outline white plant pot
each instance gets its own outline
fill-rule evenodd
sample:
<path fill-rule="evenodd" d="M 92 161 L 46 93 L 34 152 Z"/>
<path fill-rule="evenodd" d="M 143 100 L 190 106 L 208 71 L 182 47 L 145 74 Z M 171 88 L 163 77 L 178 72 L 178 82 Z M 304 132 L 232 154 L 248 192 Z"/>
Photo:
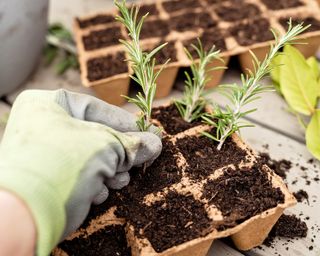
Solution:
<path fill-rule="evenodd" d="M 47 26 L 48 0 L 1 0 L 0 3 L 0 96 L 10 92 L 23 83 L 33 70 L 39 59 L 44 45 Z"/>

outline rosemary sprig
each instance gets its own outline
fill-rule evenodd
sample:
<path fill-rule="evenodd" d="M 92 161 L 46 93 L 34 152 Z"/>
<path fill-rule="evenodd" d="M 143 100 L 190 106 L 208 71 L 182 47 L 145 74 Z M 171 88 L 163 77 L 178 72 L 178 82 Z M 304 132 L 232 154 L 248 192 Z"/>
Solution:
<path fill-rule="evenodd" d="M 228 98 L 232 104 L 231 106 L 227 105 L 224 110 L 217 105 L 214 106 L 213 112 L 203 115 L 204 122 L 208 124 L 216 127 L 216 131 L 215 135 L 205 132 L 202 134 L 218 142 L 217 150 L 221 149 L 225 141 L 230 135 L 244 127 L 253 126 L 250 124 L 241 122 L 240 119 L 250 113 L 256 111 L 256 109 L 252 109 L 245 111 L 242 110 L 246 105 L 260 98 L 258 95 L 267 91 L 274 90 L 269 86 L 263 86 L 260 82 L 260 80 L 267 76 L 270 72 L 272 68 L 270 64 L 281 48 L 287 44 L 297 44 L 297 36 L 307 29 L 309 26 L 304 26 L 300 24 L 292 26 L 291 18 L 288 23 L 289 27 L 287 33 L 281 37 L 279 35 L 276 31 L 272 30 L 275 40 L 275 44 L 271 45 L 270 50 L 263 61 L 261 63 L 252 52 L 254 71 L 250 71 L 246 76 L 242 74 L 241 76 L 242 86 L 235 84 L 223 86 L 224 91 L 221 93 Z"/>
<path fill-rule="evenodd" d="M 142 92 L 138 92 L 135 98 L 125 96 L 129 102 L 133 103 L 142 111 L 137 121 L 138 128 L 142 131 L 147 131 L 151 125 L 150 120 L 153 101 L 156 89 L 156 80 L 164 67 L 168 62 L 169 60 L 163 65 L 159 71 L 155 72 L 155 67 L 156 65 L 154 55 L 164 47 L 167 43 L 161 45 L 157 47 L 149 53 L 142 51 L 139 38 L 143 23 L 148 14 L 144 15 L 141 19 L 138 20 L 139 7 L 134 6 L 129 10 L 126 5 L 126 1 L 124 0 L 120 1 L 116 0 L 114 2 L 120 12 L 121 16 L 117 16 L 116 19 L 124 25 L 129 33 L 130 41 L 120 40 L 120 41 L 127 49 L 129 57 L 129 61 L 134 72 L 134 75 L 130 77 L 141 86 Z"/>
<path fill-rule="evenodd" d="M 191 45 L 197 53 L 199 61 L 196 62 L 193 58 L 191 54 L 186 48 L 184 49 L 188 57 L 191 62 L 191 67 L 192 79 L 188 72 L 185 72 L 186 79 L 185 84 L 185 90 L 182 99 L 175 101 L 175 104 L 180 114 L 186 122 L 191 122 L 200 117 L 204 108 L 208 101 L 205 98 L 204 90 L 205 86 L 210 79 L 207 73 L 214 70 L 222 69 L 224 67 L 218 67 L 208 68 L 208 64 L 214 59 L 218 59 L 222 61 L 218 56 L 220 52 L 219 50 L 215 51 L 215 45 L 206 53 L 199 38 L 198 41 L 199 46 Z"/>

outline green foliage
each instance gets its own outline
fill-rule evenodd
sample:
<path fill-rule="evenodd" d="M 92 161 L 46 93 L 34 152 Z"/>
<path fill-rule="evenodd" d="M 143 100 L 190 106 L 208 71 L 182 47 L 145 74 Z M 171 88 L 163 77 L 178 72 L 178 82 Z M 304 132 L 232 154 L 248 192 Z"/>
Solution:
<path fill-rule="evenodd" d="M 126 97 L 128 101 L 135 104 L 141 111 L 141 113 L 137 121 L 137 125 L 141 131 L 147 131 L 151 125 L 150 120 L 153 101 L 156 90 L 156 81 L 164 66 L 168 63 L 169 59 L 158 72 L 154 71 L 156 65 L 154 55 L 164 47 L 166 43 L 159 46 L 149 53 L 143 52 L 140 46 L 140 39 L 139 39 L 142 26 L 145 19 L 148 14 L 144 15 L 141 19 L 138 19 L 139 8 L 134 6 L 129 10 L 126 5 L 126 1 L 124 0 L 119 1 L 115 0 L 114 2 L 121 14 L 115 18 L 124 25 L 128 31 L 131 40 L 129 41 L 119 40 L 126 48 L 129 55 L 129 61 L 134 72 L 134 76 L 130 77 L 141 86 L 142 92 L 137 93 L 136 98 Z"/>
<path fill-rule="evenodd" d="M 317 109 L 318 99 L 320 95 L 320 76 L 319 65 L 316 59 L 312 57 L 305 59 L 301 53 L 295 48 L 291 46 L 286 46 L 282 55 L 278 57 L 280 65 L 276 68 L 279 75 L 278 78 L 278 85 L 282 94 L 287 102 L 292 113 L 295 114 L 299 122 L 306 131 L 306 143 L 309 150 L 316 158 L 320 159 L 320 127 L 319 123 L 320 117 L 320 110 Z M 311 118 L 311 120 L 309 124 L 305 122 L 303 116 L 307 116 Z"/>
<path fill-rule="evenodd" d="M 230 100 L 231 104 L 226 106 L 225 109 L 221 109 L 218 105 L 215 105 L 212 113 L 206 114 L 203 116 L 204 121 L 210 125 L 214 125 L 217 131 L 215 135 L 210 134 L 210 138 L 218 142 L 217 148 L 221 149 L 226 139 L 232 134 L 240 130 L 241 128 L 250 126 L 252 125 L 241 122 L 241 118 L 252 112 L 256 111 L 256 109 L 250 109 L 244 112 L 243 110 L 248 104 L 258 99 L 261 93 L 272 90 L 271 86 L 264 86 L 259 82 L 269 74 L 272 69 L 272 60 L 276 57 L 279 50 L 287 44 L 292 44 L 296 42 L 296 37 L 309 27 L 303 27 L 301 23 L 293 27 L 290 19 L 288 25 L 289 25 L 287 33 L 281 37 L 274 31 L 273 32 L 275 39 L 275 44 L 270 46 L 270 51 L 261 63 L 252 52 L 254 71 L 249 71 L 249 75 L 241 75 L 242 85 L 232 84 L 234 85 L 224 85 L 222 93 Z M 209 136 L 206 132 L 204 135 Z"/>
<path fill-rule="evenodd" d="M 194 60 L 190 52 L 186 48 L 185 51 L 190 61 L 192 62 L 191 67 L 192 79 L 188 72 L 185 72 L 186 77 L 184 94 L 182 99 L 174 101 L 178 109 L 180 114 L 186 122 L 191 122 L 200 117 L 204 108 L 207 103 L 205 96 L 204 89 L 206 84 L 210 79 L 208 76 L 208 72 L 215 70 L 221 69 L 223 67 L 218 67 L 208 68 L 208 64 L 210 64 L 213 59 L 218 59 L 224 61 L 218 57 L 220 51 L 216 51 L 214 46 L 207 52 L 204 50 L 200 40 L 198 39 L 199 46 L 191 45 L 196 51 L 198 56 L 198 61 Z"/>
<path fill-rule="evenodd" d="M 318 159 L 320 159 L 320 109 L 317 109 L 314 113 L 308 126 L 306 132 L 306 140 L 307 146 L 310 152 Z"/>
<path fill-rule="evenodd" d="M 76 50 L 74 46 L 73 39 L 71 34 L 61 23 L 56 23 L 49 26 L 48 30 L 47 39 L 47 44 L 44 50 L 44 53 L 46 65 L 51 65 L 56 58 L 61 54 L 63 58 L 56 64 L 56 68 L 57 74 L 61 75 L 69 69 L 71 68 L 78 69 L 79 66 L 76 53 Z"/>
<path fill-rule="evenodd" d="M 282 66 L 280 66 L 281 71 L 280 78 L 280 89 L 284 97 L 292 109 L 297 112 L 306 115 L 311 115 L 315 110 L 316 103 L 318 95 L 317 94 L 317 90 L 318 84 L 315 78 L 313 68 L 309 66 L 309 65 L 300 52 L 292 46 L 289 45 L 284 48 L 284 53 L 281 57 Z"/>

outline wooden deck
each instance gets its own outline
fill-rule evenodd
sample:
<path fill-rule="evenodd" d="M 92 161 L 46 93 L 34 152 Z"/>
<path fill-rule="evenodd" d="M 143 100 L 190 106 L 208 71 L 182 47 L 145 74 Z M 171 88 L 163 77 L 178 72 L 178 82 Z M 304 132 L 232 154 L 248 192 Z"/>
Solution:
<path fill-rule="evenodd" d="M 293 193 L 301 189 L 307 191 L 309 195 L 309 202 L 305 201 L 286 211 L 286 213 L 293 213 L 300 216 L 307 224 L 309 229 L 307 238 L 287 241 L 287 239 L 276 239 L 273 247 L 262 246 L 247 252 L 239 252 L 221 241 L 215 241 L 207 256 L 239 256 L 243 255 L 254 256 L 268 256 L 272 255 L 291 256 L 299 256 L 303 255 L 312 256 L 320 256 L 320 182 L 316 178 L 320 177 L 320 162 L 316 160 L 312 163 L 308 162 L 312 157 L 305 147 L 304 140 L 304 132 L 295 117 L 288 112 L 286 104 L 282 98 L 275 92 L 263 95 L 261 100 L 254 104 L 259 110 L 249 116 L 247 119 L 257 126 L 253 128 L 248 128 L 242 131 L 242 137 L 246 141 L 257 151 L 266 151 L 266 145 L 268 145 L 268 151 L 273 159 L 286 159 L 292 161 L 293 165 L 292 169 L 288 173 L 288 184 L 289 188 Z M 63 88 L 74 91 L 93 94 L 92 91 L 81 86 L 79 75 L 77 71 L 69 71 L 61 77 L 56 77 L 53 67 L 45 67 L 41 64 L 29 80 L 17 90 L 11 94 L 6 96 L 4 100 L 0 102 L 0 136 L 2 136 L 4 128 L 4 123 L 10 110 L 11 105 L 16 97 L 22 90 L 34 88 L 41 89 L 54 89 Z M 96 11 L 100 9 L 112 8 L 112 0 L 72 0 L 66 1 L 52 0 L 50 8 L 50 22 L 59 21 L 71 29 L 72 23 L 72 17 Z M 222 83 L 239 82 L 240 71 L 236 69 L 230 69 L 226 74 Z M 170 96 L 164 99 L 158 100 L 154 104 L 159 105 L 169 101 L 172 98 L 181 96 L 181 92 L 175 89 Z M 227 101 L 215 92 L 210 96 L 222 106 Z M 124 108 L 131 112 L 138 110 L 130 104 L 126 104 Z M 306 185 L 309 179 L 310 184 Z M 182 80 L 177 82 L 182 84 Z M 308 249 L 312 246 L 312 250 Z"/>

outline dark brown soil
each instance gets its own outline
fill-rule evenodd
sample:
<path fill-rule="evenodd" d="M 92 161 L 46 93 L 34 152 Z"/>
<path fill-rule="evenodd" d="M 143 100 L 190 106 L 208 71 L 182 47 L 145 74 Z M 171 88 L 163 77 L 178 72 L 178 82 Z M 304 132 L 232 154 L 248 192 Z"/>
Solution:
<path fill-rule="evenodd" d="M 240 23 L 231 28 L 230 32 L 235 38 L 238 43 L 243 46 L 246 46 L 261 42 L 265 42 L 273 39 L 273 36 L 271 31 L 270 30 L 270 24 L 268 20 L 264 19 L 254 19 L 256 20 L 251 20 Z"/>
<path fill-rule="evenodd" d="M 215 28 L 213 29 L 207 30 L 203 33 L 199 39 L 201 40 L 201 43 L 205 51 L 209 51 L 212 47 L 214 45 L 216 50 L 225 51 L 226 49 L 225 37 L 221 31 L 218 30 L 220 29 Z M 193 38 L 195 39 L 188 40 L 183 42 L 184 47 L 186 47 L 191 54 L 191 55 L 194 59 L 198 59 L 199 57 L 197 51 L 191 46 L 192 44 L 198 47 L 199 45 L 197 38 Z"/>
<path fill-rule="evenodd" d="M 204 236 L 210 232 L 210 225 L 211 221 L 208 217 L 203 204 L 200 202 L 195 200 L 192 195 L 187 196 L 181 195 L 172 191 L 166 195 L 165 200 L 156 202 L 151 206 L 143 205 L 131 200 L 120 206 L 117 214 L 124 216 L 129 219 L 129 223 L 134 224 L 136 236 L 141 237 L 141 230 L 143 230 L 143 237 L 146 237 L 151 243 L 156 252 L 162 252 L 170 247 L 178 245 L 196 238 Z"/>
<path fill-rule="evenodd" d="M 171 17 L 170 22 L 171 29 L 179 32 L 192 31 L 193 29 L 200 28 L 209 29 L 207 28 L 215 27 L 218 23 L 214 20 L 213 20 L 210 14 L 206 12 L 200 12 L 202 13 L 194 12 L 188 12 L 190 13 L 186 13 Z"/>
<path fill-rule="evenodd" d="M 87 77 L 89 81 L 94 81 L 110 77 L 115 75 L 124 73 L 128 72 L 128 67 L 125 61 L 125 56 L 124 52 L 117 52 L 119 53 L 107 55 L 103 57 L 93 58 L 88 60 L 87 63 L 87 69 L 88 73 Z"/>
<path fill-rule="evenodd" d="M 248 18 L 249 17 L 256 17 L 260 16 L 261 13 L 259 9 L 256 5 L 250 4 L 243 4 L 239 5 L 228 5 L 230 6 L 224 5 L 219 5 L 215 10 L 215 11 L 220 18 L 225 21 L 230 21 L 228 22 L 236 21 Z"/>
<path fill-rule="evenodd" d="M 294 238 L 301 237 L 305 237 L 307 236 L 308 228 L 305 222 L 298 218 L 294 215 L 289 215 L 283 214 L 279 219 L 277 223 L 274 226 L 264 243 L 267 246 L 271 246 L 274 241 L 275 237 L 284 237 L 293 239 Z"/>
<path fill-rule="evenodd" d="M 217 4 L 225 3 L 227 2 L 234 5 L 239 5 L 243 4 L 243 0 L 205 0 L 208 5 L 212 5 Z"/>
<path fill-rule="evenodd" d="M 170 32 L 169 26 L 167 22 L 163 20 L 157 19 L 158 20 L 146 21 L 144 24 L 142 28 L 140 37 L 141 39 L 152 38 L 158 38 L 156 37 L 162 38 L 166 37 Z"/>
<path fill-rule="evenodd" d="M 90 33 L 82 38 L 85 50 L 90 51 L 90 50 L 94 50 L 102 48 L 119 44 L 119 39 L 123 39 L 119 25 L 115 27 L 113 27 L 105 29 L 91 31 Z"/>
<path fill-rule="evenodd" d="M 156 64 L 163 64 L 169 59 L 170 59 L 170 63 L 176 62 L 177 60 L 177 52 L 174 41 L 171 41 L 155 55 L 156 60 Z M 161 45 L 166 42 L 162 41 L 157 46 Z M 146 51 L 150 52 L 153 49 L 148 49 L 147 47 Z"/>
<path fill-rule="evenodd" d="M 292 167 L 292 162 L 284 159 L 280 160 L 277 160 L 271 159 L 270 155 L 267 153 L 259 153 L 261 163 L 264 164 L 265 164 L 271 168 L 275 173 L 284 179 L 286 179 L 286 174 Z"/>
<path fill-rule="evenodd" d="M 174 135 L 201 124 L 201 120 L 197 120 L 191 123 L 184 121 L 175 105 L 176 104 L 170 104 L 169 106 L 165 107 L 162 106 L 157 108 L 153 108 L 152 113 L 152 118 L 158 120 L 164 128 L 165 132 L 171 135 Z"/>
<path fill-rule="evenodd" d="M 309 196 L 307 192 L 304 190 L 300 189 L 300 190 L 294 193 L 293 194 L 297 200 L 299 202 L 301 202 L 305 200 L 309 201 L 308 200 Z"/>
<path fill-rule="evenodd" d="M 171 1 L 167 1 L 162 4 L 166 12 L 171 13 L 188 9 L 192 9 L 196 8 L 201 7 L 199 0 L 175 0 Z"/>
<path fill-rule="evenodd" d="M 262 1 L 269 9 L 274 10 L 284 9 L 296 7 L 303 5 L 303 3 L 299 0 L 262 0 Z"/>
<path fill-rule="evenodd" d="M 205 136 L 198 137 L 194 136 L 189 136 L 184 138 L 177 140 L 176 144 L 186 160 L 188 165 L 186 172 L 193 178 L 197 179 L 204 178 L 213 173 L 216 169 L 220 168 L 229 164 L 233 164 L 238 165 L 242 160 L 246 160 L 247 152 L 241 149 L 233 142 L 231 138 L 227 139 L 225 143 L 220 151 L 217 150 L 217 143 Z"/>
<path fill-rule="evenodd" d="M 65 241 L 58 246 L 65 251 L 69 256 L 102 256 L 100 255 L 108 256 L 131 256 L 131 250 L 127 244 L 124 226 L 118 225 L 111 225 L 113 226 L 108 226 L 92 234 L 88 238 L 82 237 L 76 238 L 70 241 Z"/>
<path fill-rule="evenodd" d="M 142 18 L 141 17 L 148 13 L 148 17 L 155 16 L 159 15 L 159 12 L 155 4 L 147 4 L 143 5 L 139 5 L 139 9 L 138 18 Z"/>
<path fill-rule="evenodd" d="M 292 19 L 292 24 L 295 25 L 303 22 L 305 26 L 311 24 L 311 27 L 307 29 L 304 33 L 309 32 L 315 31 L 319 31 L 320 29 L 320 21 L 312 17 L 308 17 L 310 18 L 302 19 Z M 283 18 L 279 20 L 280 24 L 287 30 L 288 26 L 288 22 L 289 18 Z"/>
<path fill-rule="evenodd" d="M 222 213 L 227 222 L 220 226 L 218 230 L 223 230 L 237 225 L 253 216 L 275 207 L 280 203 L 284 203 L 284 196 L 280 189 L 281 188 L 273 188 L 266 172 L 261 170 L 259 165 L 249 169 L 238 169 L 234 170 L 230 168 L 225 171 L 223 175 L 216 179 L 208 181 L 205 187 L 203 197 L 209 200 L 210 203 L 215 205 Z"/>
<path fill-rule="evenodd" d="M 115 22 L 115 16 L 111 15 L 97 15 L 91 18 L 85 19 L 80 19 L 78 18 L 76 19 L 81 29 L 86 28 L 91 26 L 103 24 L 107 24 Z"/>

